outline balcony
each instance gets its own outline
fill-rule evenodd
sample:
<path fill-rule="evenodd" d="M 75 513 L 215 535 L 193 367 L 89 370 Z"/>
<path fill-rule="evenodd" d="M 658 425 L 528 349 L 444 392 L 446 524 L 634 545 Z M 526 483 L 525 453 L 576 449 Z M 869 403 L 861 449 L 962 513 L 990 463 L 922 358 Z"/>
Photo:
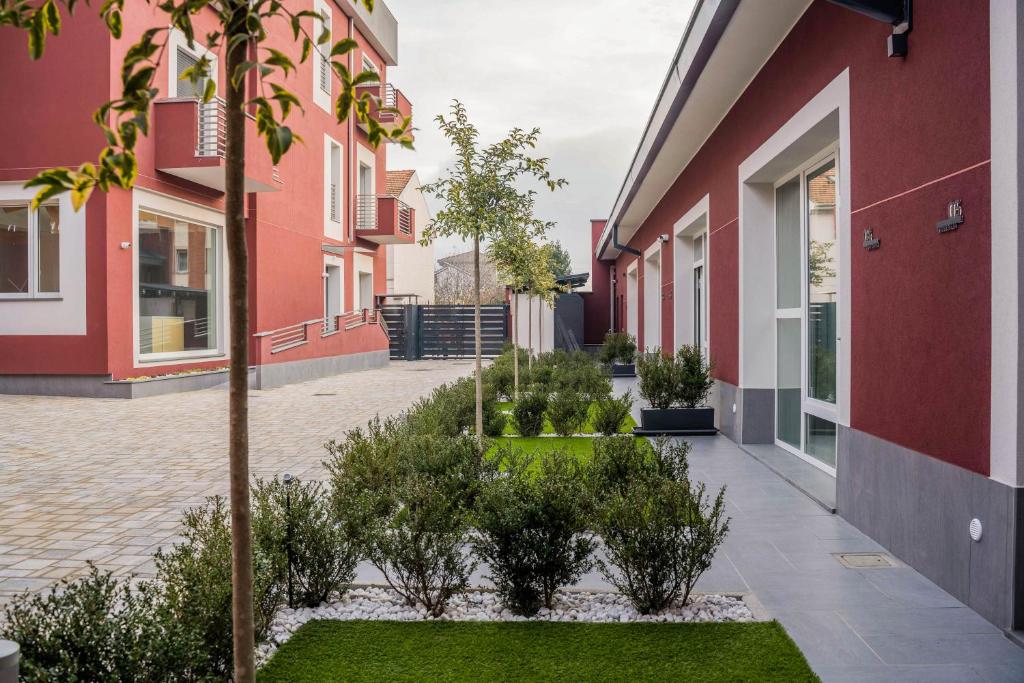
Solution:
<path fill-rule="evenodd" d="M 415 242 L 415 210 L 396 197 L 387 195 L 359 195 L 357 199 L 356 236 L 380 244 L 411 244 Z"/>
<path fill-rule="evenodd" d="M 156 143 L 156 166 L 158 170 L 221 192 L 225 191 L 226 124 L 224 101 L 218 98 L 207 103 L 191 98 L 173 98 L 154 102 L 154 135 Z M 249 116 L 246 129 L 245 192 L 266 192 L 282 189 L 263 140 L 257 135 L 255 121 Z"/>
<path fill-rule="evenodd" d="M 389 127 L 399 125 L 404 118 L 412 115 L 412 106 L 407 97 L 390 83 L 373 83 L 358 87 L 357 92 L 360 96 L 365 92 L 369 93 L 376 98 L 375 103 L 370 106 L 370 115 L 381 124 Z M 358 127 L 367 132 L 369 128 L 364 124 L 357 122 Z M 387 109 L 393 109 L 398 111 L 383 111 Z M 410 129 L 409 134 L 413 134 Z"/>

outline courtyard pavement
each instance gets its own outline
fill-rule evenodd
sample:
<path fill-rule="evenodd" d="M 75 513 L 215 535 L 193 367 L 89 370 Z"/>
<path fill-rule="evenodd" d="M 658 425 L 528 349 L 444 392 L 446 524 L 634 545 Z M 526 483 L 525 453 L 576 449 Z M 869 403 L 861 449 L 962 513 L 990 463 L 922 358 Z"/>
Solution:
<path fill-rule="evenodd" d="M 132 400 L 0 395 L 0 604 L 21 591 L 42 589 L 66 576 L 84 573 L 88 560 L 119 575 L 133 573 L 145 576 L 152 572 L 152 554 L 175 540 L 182 510 L 216 494 L 227 495 L 227 390 L 215 389 Z M 438 385 L 472 372 L 470 361 L 421 361 L 413 363 L 395 362 L 383 368 L 339 375 L 274 389 L 251 392 L 250 463 L 253 476 L 268 477 L 288 471 L 302 478 L 320 478 L 325 441 L 380 415 L 397 414 Z"/>

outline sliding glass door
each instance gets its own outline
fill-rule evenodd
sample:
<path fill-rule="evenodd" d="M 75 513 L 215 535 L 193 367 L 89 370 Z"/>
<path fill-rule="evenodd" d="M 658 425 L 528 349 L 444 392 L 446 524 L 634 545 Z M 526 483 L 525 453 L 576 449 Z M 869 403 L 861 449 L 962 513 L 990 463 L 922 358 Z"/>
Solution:
<path fill-rule="evenodd" d="M 836 400 L 838 339 L 837 335 L 839 266 L 836 216 L 837 179 L 835 155 L 831 153 L 807 165 L 775 186 L 776 336 L 776 443 L 796 453 L 813 464 L 834 474 L 836 462 Z"/>

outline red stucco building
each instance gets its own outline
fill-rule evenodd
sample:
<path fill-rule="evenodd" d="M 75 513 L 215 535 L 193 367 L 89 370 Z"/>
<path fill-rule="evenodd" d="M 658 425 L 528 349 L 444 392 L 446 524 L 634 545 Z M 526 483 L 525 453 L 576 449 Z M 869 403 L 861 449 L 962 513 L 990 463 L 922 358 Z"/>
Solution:
<path fill-rule="evenodd" d="M 115 396 L 140 395 L 224 382 L 217 373 L 180 378 L 181 370 L 223 369 L 227 363 L 227 264 L 224 246 L 224 166 L 223 105 L 218 101 L 200 104 L 193 85 L 178 76 L 204 53 L 200 45 L 189 47 L 180 32 L 171 31 L 157 78 L 160 95 L 151 116 L 151 134 L 138 142 L 139 178 L 133 191 L 96 192 L 77 214 L 65 196 L 36 212 L 27 210 L 32 193 L 21 186 L 41 169 L 94 161 L 104 139 L 90 117 L 99 104 L 120 94 L 120 62 L 129 45 L 147 28 L 167 23 L 158 9 L 144 3 L 126 3 L 123 39 L 114 40 L 95 12 L 82 7 L 57 36 L 49 39 L 43 59 L 30 62 L 23 32 L 0 30 L 0 123 L 6 131 L 0 167 L 0 247 L 0 391 Z M 373 149 L 358 122 L 337 123 L 331 109 L 338 86 L 325 59 L 316 54 L 288 78 L 288 87 L 302 97 L 305 111 L 293 113 L 288 122 L 303 139 L 274 167 L 253 125 L 247 132 L 246 216 L 250 261 L 251 356 L 254 386 L 266 386 L 387 362 L 387 334 L 373 314 L 374 296 L 386 294 L 386 245 L 414 242 L 415 211 L 386 191 L 386 149 Z M 382 2 L 371 15 L 355 0 L 307 0 L 301 9 L 314 9 L 324 18 L 309 29 L 317 36 L 325 24 L 334 40 L 352 36 L 360 46 L 348 55 L 350 70 L 375 69 L 383 82 L 367 89 L 406 115 L 412 112 L 410 102 L 387 81 L 387 69 L 397 61 L 397 22 Z M 299 47 L 283 29 L 269 43 L 299 61 Z M 213 10 L 194 18 L 197 36 L 215 30 Z M 225 82 L 224 65 L 211 54 L 218 88 Z M 122 383 L 127 378 L 179 375 L 178 379 Z"/>
<path fill-rule="evenodd" d="M 837 512 L 991 621 L 1007 629 L 1024 627 L 1024 376 L 1021 362 L 1021 93 L 1022 17 L 1015 1 L 914 0 L 908 23 L 903 1 L 699 0 L 607 223 L 594 243 L 595 270 L 614 329 L 634 332 L 641 348 L 673 349 L 684 343 L 702 344 L 714 362 L 716 415 L 722 434 L 742 445 L 767 445 L 834 478 Z"/>

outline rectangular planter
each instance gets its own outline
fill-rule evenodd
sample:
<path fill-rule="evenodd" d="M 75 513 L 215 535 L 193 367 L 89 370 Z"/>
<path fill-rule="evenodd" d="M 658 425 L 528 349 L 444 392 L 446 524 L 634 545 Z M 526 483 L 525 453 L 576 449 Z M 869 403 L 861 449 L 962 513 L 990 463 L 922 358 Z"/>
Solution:
<path fill-rule="evenodd" d="M 697 408 L 679 408 L 661 409 L 645 408 L 641 409 L 641 426 L 634 431 L 641 434 L 650 435 L 658 434 L 677 435 L 712 435 L 717 433 L 714 423 L 714 408 L 707 407 Z"/>
<path fill-rule="evenodd" d="M 636 377 L 635 363 L 625 364 L 613 363 L 611 366 L 611 377 Z"/>

